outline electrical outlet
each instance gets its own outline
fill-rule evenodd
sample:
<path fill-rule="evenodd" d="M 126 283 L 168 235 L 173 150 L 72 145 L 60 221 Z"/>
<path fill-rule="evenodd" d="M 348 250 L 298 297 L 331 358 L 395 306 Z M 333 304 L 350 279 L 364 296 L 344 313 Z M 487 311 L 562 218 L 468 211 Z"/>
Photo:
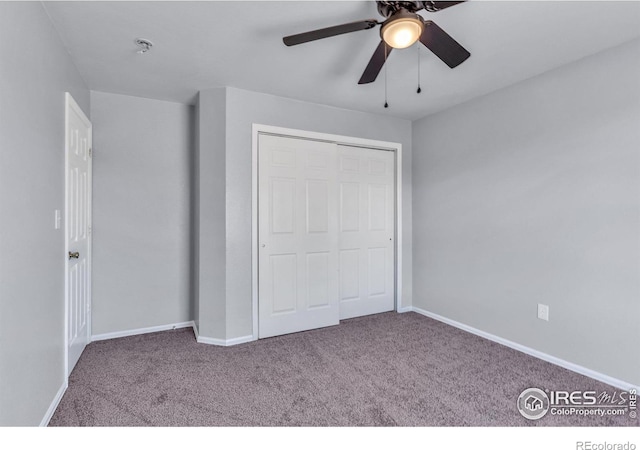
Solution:
<path fill-rule="evenodd" d="M 547 305 L 542 304 L 538 304 L 537 311 L 537 317 L 542 320 L 549 321 L 549 306 Z"/>

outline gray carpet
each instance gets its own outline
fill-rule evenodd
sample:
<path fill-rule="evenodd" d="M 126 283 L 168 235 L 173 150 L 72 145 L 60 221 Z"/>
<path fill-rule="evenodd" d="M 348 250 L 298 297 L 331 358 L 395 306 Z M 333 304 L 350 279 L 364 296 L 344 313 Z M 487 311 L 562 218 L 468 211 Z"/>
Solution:
<path fill-rule="evenodd" d="M 516 409 L 517 396 L 526 388 L 605 390 L 611 392 L 614 388 L 414 313 L 386 313 L 342 322 L 339 326 L 278 337 L 226 348 L 196 343 L 191 328 L 90 343 L 70 377 L 69 387 L 50 422 L 51 426 L 547 426 L 638 426 L 639 422 L 628 417 L 605 417 L 547 416 L 537 421 L 528 421 Z"/>

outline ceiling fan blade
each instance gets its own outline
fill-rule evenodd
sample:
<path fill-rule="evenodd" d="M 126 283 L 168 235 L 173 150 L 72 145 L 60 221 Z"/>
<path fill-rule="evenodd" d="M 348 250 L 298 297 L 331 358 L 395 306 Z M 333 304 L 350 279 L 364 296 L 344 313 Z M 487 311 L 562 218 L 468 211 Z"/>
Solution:
<path fill-rule="evenodd" d="M 450 7 L 466 1 L 466 0 L 460 1 L 424 1 L 424 9 L 430 12 L 436 12 Z"/>
<path fill-rule="evenodd" d="M 291 46 L 296 45 L 316 40 L 352 32 L 373 28 L 379 23 L 374 19 L 370 19 L 324 28 L 289 36 L 283 38 L 284 45 Z"/>
<path fill-rule="evenodd" d="M 432 21 L 427 20 L 421 36 L 420 41 L 440 59 L 451 68 L 455 68 L 469 57 L 470 53 L 442 29 Z"/>
<path fill-rule="evenodd" d="M 374 52 L 358 83 L 359 84 L 365 84 L 373 82 L 377 77 L 384 64 L 386 59 L 391 52 L 392 47 L 387 45 L 382 39 Z M 386 48 L 386 56 L 385 53 L 385 46 Z"/>

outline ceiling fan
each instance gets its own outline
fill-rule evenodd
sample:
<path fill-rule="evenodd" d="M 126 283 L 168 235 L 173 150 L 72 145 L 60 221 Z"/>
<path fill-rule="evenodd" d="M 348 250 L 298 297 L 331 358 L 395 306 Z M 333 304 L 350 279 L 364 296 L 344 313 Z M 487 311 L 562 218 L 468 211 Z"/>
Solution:
<path fill-rule="evenodd" d="M 374 82 L 393 48 L 401 49 L 411 46 L 418 40 L 451 68 L 455 68 L 469 57 L 470 53 L 442 29 L 432 21 L 423 19 L 417 12 L 423 9 L 429 12 L 436 12 L 463 2 L 464 1 L 376 1 L 378 12 L 387 19 L 381 22 L 374 19 L 370 19 L 348 23 L 284 37 L 283 41 L 285 45 L 291 46 L 329 37 L 372 28 L 381 24 L 380 34 L 381 40 L 372 56 L 358 84 L 364 84 Z"/>

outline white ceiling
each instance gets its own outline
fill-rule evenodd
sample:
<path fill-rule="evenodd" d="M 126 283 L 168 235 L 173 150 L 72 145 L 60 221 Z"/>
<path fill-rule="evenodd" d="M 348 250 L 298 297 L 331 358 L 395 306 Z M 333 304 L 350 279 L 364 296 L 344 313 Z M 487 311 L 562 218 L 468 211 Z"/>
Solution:
<path fill-rule="evenodd" d="M 133 2 L 45 2 L 45 7 L 90 89 L 193 104 L 197 91 L 213 87 L 229 86 L 344 108 L 416 119 L 512 84 L 640 36 L 640 2 L 591 1 L 587 2 L 521 1 L 512 2 L 472 0 L 436 13 L 420 12 L 435 22 L 471 52 L 471 57 L 456 69 L 450 69 L 424 47 L 420 49 L 422 93 L 416 94 L 418 51 L 416 47 L 392 52 L 387 65 L 389 109 L 384 109 L 384 70 L 373 84 L 361 85 L 356 84 L 379 40 L 379 27 L 291 47 L 285 47 L 280 38 L 286 35 L 367 18 L 380 19 L 374 1 L 324 2 L 297 1 Z M 155 45 L 149 53 L 140 56 L 132 40 L 138 37 L 150 39 Z"/>

